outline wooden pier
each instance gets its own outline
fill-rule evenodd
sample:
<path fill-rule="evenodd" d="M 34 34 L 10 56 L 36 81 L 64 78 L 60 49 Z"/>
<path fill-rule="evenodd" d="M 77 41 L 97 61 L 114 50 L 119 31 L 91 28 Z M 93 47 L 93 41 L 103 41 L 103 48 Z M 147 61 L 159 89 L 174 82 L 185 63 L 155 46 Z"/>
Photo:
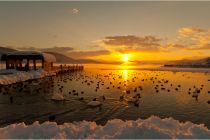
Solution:
<path fill-rule="evenodd" d="M 62 64 L 59 66 L 53 66 L 53 70 L 54 72 L 55 70 L 56 74 L 62 74 L 72 72 L 81 71 L 85 68 L 84 67 L 83 65 L 77 65 L 79 64 L 75 65 L 70 65 Z"/>

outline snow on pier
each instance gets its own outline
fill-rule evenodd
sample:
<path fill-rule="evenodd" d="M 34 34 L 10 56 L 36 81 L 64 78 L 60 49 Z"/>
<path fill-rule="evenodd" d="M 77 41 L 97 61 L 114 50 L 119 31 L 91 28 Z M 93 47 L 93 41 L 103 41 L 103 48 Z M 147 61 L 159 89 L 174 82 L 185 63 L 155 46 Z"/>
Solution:
<path fill-rule="evenodd" d="M 54 72 L 47 72 L 42 69 L 36 70 L 26 71 L 28 72 L 24 71 L 20 71 L 12 69 L 10 70 L 1 70 L 0 80 L 0 84 L 3 85 L 7 85 L 15 83 L 29 80 L 33 79 L 37 79 L 42 78 L 48 76 L 52 76 L 57 74 Z"/>
<path fill-rule="evenodd" d="M 78 71 L 83 70 L 84 67 L 81 64 L 80 66 L 76 65 L 67 66 L 65 65 L 62 65 L 58 66 L 54 66 L 52 70 L 50 71 L 46 71 L 43 69 L 33 70 L 25 71 L 21 71 L 14 69 L 4 69 L 0 70 L 0 85 L 7 85 L 19 82 L 21 82 L 34 79 L 38 79 L 43 78 L 47 76 L 54 76 L 59 74 L 63 74 L 65 73 Z"/>

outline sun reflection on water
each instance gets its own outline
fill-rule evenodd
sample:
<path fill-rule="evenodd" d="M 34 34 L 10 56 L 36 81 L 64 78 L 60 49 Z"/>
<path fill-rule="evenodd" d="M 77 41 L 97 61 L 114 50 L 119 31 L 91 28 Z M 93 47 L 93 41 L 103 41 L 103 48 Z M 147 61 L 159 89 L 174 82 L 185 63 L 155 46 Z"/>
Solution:
<path fill-rule="evenodd" d="M 124 69 L 123 72 L 124 81 L 127 81 L 128 79 L 128 70 L 126 69 Z"/>

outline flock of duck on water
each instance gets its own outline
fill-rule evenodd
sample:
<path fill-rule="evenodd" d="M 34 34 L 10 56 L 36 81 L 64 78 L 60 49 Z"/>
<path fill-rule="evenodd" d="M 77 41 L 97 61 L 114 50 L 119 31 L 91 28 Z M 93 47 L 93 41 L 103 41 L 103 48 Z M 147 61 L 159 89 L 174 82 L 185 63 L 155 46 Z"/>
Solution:
<path fill-rule="evenodd" d="M 57 101 L 61 101 L 66 100 L 65 98 L 66 94 L 62 94 L 64 88 L 69 88 L 68 94 L 79 98 L 77 99 L 83 101 L 85 98 L 84 93 L 85 95 L 85 91 L 78 91 L 69 87 L 66 85 L 68 87 L 64 87 L 64 83 L 68 83 L 68 81 L 80 81 L 82 85 L 88 86 L 91 88 L 95 87 L 94 88 L 94 92 L 99 92 L 97 91 L 103 90 L 103 92 L 107 92 L 114 89 L 121 90 L 123 94 L 119 94 L 119 96 L 118 100 L 121 101 L 125 101 L 132 104 L 137 107 L 139 106 L 141 98 L 142 98 L 143 86 L 141 85 L 136 85 L 135 81 L 139 81 L 144 82 L 148 81 L 152 82 L 154 89 L 156 93 L 160 93 L 164 91 L 167 92 L 176 92 L 181 91 L 182 86 L 179 83 L 178 85 L 174 84 L 168 80 L 163 78 L 158 77 L 162 74 L 155 72 L 155 76 L 151 76 L 146 73 L 143 72 L 139 73 L 133 73 L 135 74 L 129 76 L 129 81 L 128 79 L 124 79 L 123 74 L 123 73 L 119 74 L 113 73 L 112 72 L 108 74 L 89 74 L 81 73 L 77 76 L 73 75 L 67 76 L 58 80 L 57 85 L 59 91 L 58 93 L 53 95 L 54 96 L 50 99 Z M 199 96 L 202 92 L 204 85 L 202 84 L 200 84 L 202 85 L 189 87 L 188 91 L 187 91 L 189 95 L 190 95 L 197 100 Z M 101 94 L 103 95 L 96 97 L 98 98 L 94 97 L 91 101 L 86 104 L 89 106 L 95 107 L 97 106 L 101 106 L 102 104 L 107 98 L 102 92 Z M 130 83 L 134 83 L 135 86 L 131 88 L 127 88 Z M 147 77 L 148 78 L 142 78 L 141 80 L 139 75 L 143 75 Z M 210 100 L 208 100 L 207 103 L 210 104 Z"/>
<path fill-rule="evenodd" d="M 34 89 L 37 93 L 45 92 L 49 92 L 48 89 L 58 89 L 56 94 L 53 94 L 51 100 L 59 102 L 60 101 L 64 101 L 68 100 L 67 95 L 75 96 L 78 100 L 82 101 L 86 99 L 85 98 L 86 91 L 78 91 L 73 87 L 69 84 L 64 84 L 73 81 L 77 81 L 81 82 L 81 85 L 88 86 L 91 88 L 94 87 L 94 92 L 98 92 L 102 89 L 108 90 L 116 89 L 122 91 L 122 94 L 119 94 L 119 101 L 125 101 L 132 104 L 137 107 L 139 106 L 142 95 L 143 89 L 144 89 L 142 85 L 136 85 L 136 81 L 144 82 L 149 81 L 152 83 L 151 87 L 153 87 L 156 93 L 167 92 L 174 92 L 179 91 L 183 87 L 179 84 L 177 85 L 168 80 L 164 78 L 160 78 L 161 73 L 153 71 L 154 75 L 152 76 L 144 72 L 137 72 L 129 76 L 129 80 L 124 78 L 122 73 L 118 74 L 114 73 L 102 74 L 90 74 L 85 72 L 73 73 L 67 73 L 55 76 L 59 79 L 57 81 L 52 79 L 55 77 L 48 77 L 48 79 L 45 78 L 44 85 L 43 87 L 43 81 L 39 79 L 22 82 L 5 86 L 0 86 L 0 93 L 11 95 L 9 97 L 10 104 L 14 102 L 14 98 L 12 94 L 10 89 L 13 89 L 13 92 L 30 92 L 29 89 L 30 86 L 38 86 L 38 88 Z M 199 96 L 202 92 L 204 85 L 202 84 L 198 86 L 189 87 L 188 94 L 197 100 Z M 103 93 L 100 97 L 95 97 L 86 104 L 89 106 L 94 107 L 101 106 L 107 98 Z M 127 88 L 129 83 L 134 83 L 135 86 L 131 88 Z M 64 95 L 64 89 L 68 89 L 68 93 Z M 140 79 L 142 74 L 145 78 Z M 207 103 L 210 104 L 210 100 L 207 100 Z M 207 92 L 210 93 L 210 91 Z"/>

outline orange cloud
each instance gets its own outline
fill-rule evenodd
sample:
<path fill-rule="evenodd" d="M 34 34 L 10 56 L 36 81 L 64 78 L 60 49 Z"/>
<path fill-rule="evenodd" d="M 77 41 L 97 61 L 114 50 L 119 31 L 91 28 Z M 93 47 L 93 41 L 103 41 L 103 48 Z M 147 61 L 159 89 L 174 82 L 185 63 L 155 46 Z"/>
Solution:
<path fill-rule="evenodd" d="M 179 28 L 178 32 L 180 35 L 185 36 L 186 36 L 199 33 L 205 32 L 205 30 L 200 28 L 190 27 L 185 27 L 180 29 Z"/>
<path fill-rule="evenodd" d="M 139 36 L 131 35 L 127 35 L 125 36 L 110 36 L 106 37 L 100 41 L 100 45 L 98 46 L 102 46 L 109 50 L 121 52 L 132 51 L 137 51 L 150 52 L 154 52 L 161 51 L 159 50 L 163 47 L 161 43 L 162 39 L 155 36 Z"/>
<path fill-rule="evenodd" d="M 73 8 L 72 11 L 73 14 L 77 14 L 81 11 L 77 8 Z"/>
<path fill-rule="evenodd" d="M 189 50 L 210 50 L 209 43 L 210 45 L 210 30 L 205 30 L 205 29 L 190 27 L 184 27 L 186 28 L 182 28 L 178 30 L 178 32 L 180 36 L 178 36 L 179 40 L 178 38 L 178 43 L 182 43 L 180 44 L 182 45 L 184 49 Z"/>

